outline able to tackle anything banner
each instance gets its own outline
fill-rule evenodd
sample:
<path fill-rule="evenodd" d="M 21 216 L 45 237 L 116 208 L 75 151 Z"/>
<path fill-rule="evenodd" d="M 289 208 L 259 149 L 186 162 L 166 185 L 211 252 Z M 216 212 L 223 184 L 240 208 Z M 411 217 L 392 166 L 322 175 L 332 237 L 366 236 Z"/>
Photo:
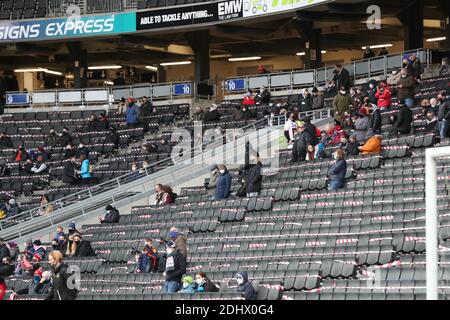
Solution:
<path fill-rule="evenodd" d="M 54 40 L 53 39 L 106 35 L 132 32 L 136 32 L 136 12 L 94 16 L 73 16 L 66 18 L 61 18 L 41 20 L 24 20 L 4 21 L 0 22 L 0 42 L 6 41 Z"/>

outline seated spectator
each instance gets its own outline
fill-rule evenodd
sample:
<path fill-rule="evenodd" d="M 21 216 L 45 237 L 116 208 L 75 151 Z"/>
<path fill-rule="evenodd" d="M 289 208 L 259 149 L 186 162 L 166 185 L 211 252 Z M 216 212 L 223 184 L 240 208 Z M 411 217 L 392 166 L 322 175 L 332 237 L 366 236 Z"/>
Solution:
<path fill-rule="evenodd" d="M 356 138 L 356 141 L 359 142 L 365 141 L 369 126 L 369 119 L 366 115 L 365 110 L 360 110 L 362 111 L 358 114 L 358 118 L 355 123 L 355 129 L 354 133 Z"/>
<path fill-rule="evenodd" d="M 249 197 L 256 196 L 261 192 L 262 184 L 262 177 L 261 172 L 262 164 L 259 160 L 256 154 L 252 154 L 251 156 L 250 154 L 249 161 L 251 166 L 247 171 L 246 175 L 247 185 L 247 196 Z"/>
<path fill-rule="evenodd" d="M 345 149 L 345 153 L 350 156 L 354 156 L 359 154 L 359 144 L 356 140 L 356 136 L 355 135 L 351 135 L 353 136 L 350 136 L 349 140 Z"/>
<path fill-rule="evenodd" d="M 35 174 L 45 173 L 46 172 L 48 168 L 46 164 L 44 163 L 43 156 L 41 155 L 39 155 L 37 159 L 37 161 L 31 169 L 31 172 Z"/>
<path fill-rule="evenodd" d="M 48 294 L 50 290 L 52 285 L 51 280 L 51 272 L 49 271 L 45 271 L 42 273 L 42 277 L 39 282 L 35 287 L 33 293 L 36 294 Z"/>
<path fill-rule="evenodd" d="M 294 138 L 293 148 L 292 149 L 292 156 L 291 163 L 301 161 L 305 161 L 306 158 L 307 148 L 308 145 L 312 144 L 312 138 L 310 134 L 306 131 L 304 123 L 300 123 L 296 126 L 298 127 L 298 131 Z"/>
<path fill-rule="evenodd" d="M 30 294 L 28 295 L 41 294 L 48 294 L 48 292 L 51 286 L 51 282 L 50 280 L 51 276 L 51 272 L 47 271 L 43 272 L 43 268 L 40 268 L 35 271 L 34 270 L 34 275 L 30 282 L 30 283 L 28 287 L 17 291 L 16 293 L 19 295 L 25 295 Z"/>
<path fill-rule="evenodd" d="M 378 107 L 384 110 L 390 107 L 391 103 L 391 88 L 385 83 L 387 82 L 382 81 L 376 91 L 375 96 L 377 99 L 377 103 Z"/>
<path fill-rule="evenodd" d="M 79 181 L 78 180 L 78 175 L 75 164 L 77 160 L 73 157 L 64 163 L 62 181 L 67 184 L 74 184 Z"/>
<path fill-rule="evenodd" d="M 20 213 L 20 209 L 15 199 L 10 199 L 8 203 L 9 206 L 7 214 L 7 218 L 11 218 L 19 214 Z"/>
<path fill-rule="evenodd" d="M 111 127 L 110 126 L 109 131 L 105 138 L 105 143 L 108 144 L 113 144 L 115 149 L 116 148 L 119 146 L 120 139 L 120 135 L 117 132 L 117 131 L 115 127 Z"/>
<path fill-rule="evenodd" d="M 33 174 L 32 167 L 33 169 L 34 165 L 31 159 L 27 159 L 24 164 L 19 164 L 19 168 L 18 166 L 19 172 L 21 172 L 23 174 Z"/>
<path fill-rule="evenodd" d="M 212 122 L 219 121 L 221 116 L 217 109 L 218 109 L 218 105 L 213 103 L 208 112 L 206 112 L 203 118 L 203 121 L 208 122 Z"/>
<path fill-rule="evenodd" d="M 169 233 L 169 240 L 173 241 L 175 244 L 176 249 L 184 256 L 187 257 L 187 238 L 181 233 L 179 231 L 176 227 L 171 227 Z"/>
<path fill-rule="evenodd" d="M 256 102 L 255 101 L 252 95 L 252 91 L 250 90 L 248 90 L 246 95 L 245 96 L 243 100 L 242 105 L 255 105 Z"/>
<path fill-rule="evenodd" d="M 193 278 L 190 276 L 185 276 L 182 280 L 182 288 L 181 292 L 184 293 L 195 293 L 195 286 L 193 283 Z"/>
<path fill-rule="evenodd" d="M 136 255 L 136 262 L 135 273 L 149 273 L 150 267 L 150 259 L 147 253 L 151 250 L 148 246 L 144 246 L 144 247 L 140 253 Z"/>
<path fill-rule="evenodd" d="M 149 239 L 145 239 L 145 246 L 146 246 L 150 249 L 147 251 L 147 255 L 149 258 L 149 272 L 151 273 L 155 273 L 157 272 L 158 254 L 158 249 L 154 246 L 153 241 L 153 239 L 147 238 Z"/>
<path fill-rule="evenodd" d="M 410 108 L 405 104 L 403 104 L 399 106 L 399 110 L 397 114 L 396 115 L 396 119 L 393 125 L 392 129 L 392 133 L 397 134 L 407 134 L 411 133 L 412 116 L 412 112 Z"/>
<path fill-rule="evenodd" d="M 6 278 L 14 274 L 15 269 L 14 265 L 13 265 L 10 257 L 9 256 L 2 258 L 0 265 L 0 278 Z"/>
<path fill-rule="evenodd" d="M 268 104 L 270 101 L 271 95 L 267 88 L 264 86 L 262 86 L 259 91 L 255 96 L 254 101 L 258 103 L 264 104 Z"/>
<path fill-rule="evenodd" d="M 191 119 L 194 121 L 202 121 L 205 113 L 204 113 L 202 108 L 200 107 L 196 107 L 195 112 L 193 114 Z"/>
<path fill-rule="evenodd" d="M 99 121 L 96 115 L 94 114 L 92 114 L 89 119 L 87 127 L 88 131 L 97 131 L 98 125 L 99 125 Z"/>
<path fill-rule="evenodd" d="M 336 159 L 336 163 L 331 167 L 330 172 L 330 181 L 329 190 L 331 191 L 335 191 L 343 187 L 345 183 L 345 178 L 347 170 L 347 163 L 345 159 L 345 154 L 343 150 L 344 149 L 339 149 L 335 152 L 334 157 L 335 161 Z"/>
<path fill-rule="evenodd" d="M 16 153 L 15 157 L 15 161 L 18 162 L 26 161 L 29 157 L 28 153 L 22 145 L 20 145 L 17 150 Z"/>
<path fill-rule="evenodd" d="M 426 118 L 428 112 L 431 108 L 430 105 L 430 101 L 428 99 L 424 99 L 421 101 L 421 105 L 422 111 L 421 109 L 421 114 L 417 115 L 414 115 L 414 119 L 417 119 Z"/>
<path fill-rule="evenodd" d="M 75 156 L 80 159 L 81 155 L 84 155 L 87 160 L 89 158 L 89 154 L 90 152 L 88 148 L 82 143 L 80 143 L 76 151 L 76 152 Z"/>
<path fill-rule="evenodd" d="M 349 92 L 353 107 L 351 111 L 351 113 L 352 113 L 358 109 L 362 102 L 362 94 L 358 94 L 358 92 L 360 92 L 360 90 L 358 91 L 355 87 L 351 87 Z"/>
<path fill-rule="evenodd" d="M 156 184 L 155 187 L 155 205 L 162 205 L 163 203 L 163 197 L 164 193 L 162 187 L 164 186 L 161 184 Z"/>
<path fill-rule="evenodd" d="M 4 298 L 6 294 L 7 290 L 7 288 L 3 277 L 0 277 L 0 300 L 1 302 Z"/>
<path fill-rule="evenodd" d="M 231 190 L 231 184 L 232 178 L 225 165 L 221 164 L 220 166 L 219 164 L 219 170 L 220 174 L 217 181 L 216 190 L 213 201 L 214 200 L 220 200 L 228 198 L 230 194 Z"/>
<path fill-rule="evenodd" d="M 414 104 L 414 90 L 416 85 L 416 81 L 413 75 L 408 75 L 408 73 L 407 69 L 402 69 L 401 72 L 401 77 L 397 86 L 397 97 L 400 101 L 404 101 L 405 104 L 410 108 L 412 108 Z"/>
<path fill-rule="evenodd" d="M 167 255 L 165 271 L 164 270 L 163 276 L 165 276 L 164 293 L 173 293 L 178 292 L 181 287 L 181 281 L 182 277 L 186 272 L 186 257 L 184 256 L 176 249 L 175 242 L 169 241 L 166 245 L 166 251 Z"/>
<path fill-rule="evenodd" d="M 163 138 L 161 138 L 159 143 L 156 145 L 152 144 L 151 146 L 155 151 L 156 153 L 161 154 L 170 154 L 172 150 L 172 148 L 168 142 Z"/>
<path fill-rule="evenodd" d="M 51 154 L 47 151 L 44 149 L 45 148 L 41 146 L 37 148 L 36 157 L 42 156 L 43 157 L 43 161 L 47 161 L 51 160 Z"/>
<path fill-rule="evenodd" d="M 300 112 L 304 112 L 312 110 L 313 106 L 313 101 L 308 89 L 305 88 L 302 93 L 303 94 L 299 95 L 298 101 L 299 109 Z"/>
<path fill-rule="evenodd" d="M 58 145 L 58 137 L 56 133 L 55 129 L 51 128 L 47 137 L 45 145 L 48 147 L 54 147 Z"/>
<path fill-rule="evenodd" d="M 107 117 L 105 113 L 101 112 L 98 118 L 97 128 L 95 128 L 99 131 L 104 131 L 109 129 L 110 125 Z"/>
<path fill-rule="evenodd" d="M 237 291 L 243 293 L 243 296 L 245 300 L 256 300 L 256 292 L 253 286 L 249 281 L 247 272 L 243 271 L 245 272 L 240 272 L 236 274 L 236 280 L 238 284 Z"/>
<path fill-rule="evenodd" d="M 26 258 L 30 261 L 35 262 L 40 262 L 42 261 L 46 254 L 46 249 L 42 244 L 40 240 L 35 240 L 30 247 L 26 249 L 25 254 Z"/>
<path fill-rule="evenodd" d="M 432 110 L 428 111 L 426 118 L 426 123 L 424 127 L 424 132 L 427 133 L 432 133 L 438 135 L 439 135 L 438 124 L 438 120 L 436 116 L 434 114 Z"/>
<path fill-rule="evenodd" d="M 65 147 L 64 155 L 63 159 L 69 159 L 76 156 L 76 150 L 74 146 L 70 143 Z"/>
<path fill-rule="evenodd" d="M 67 252 L 69 243 L 68 238 L 65 234 L 63 234 L 52 240 L 52 249 L 55 250 L 62 252 L 64 254 Z M 71 241 L 72 243 L 74 242 L 72 241 Z"/>
<path fill-rule="evenodd" d="M 152 172 L 150 166 L 150 164 L 148 160 L 144 160 L 142 163 L 142 169 L 140 171 L 141 174 L 145 174 L 146 172 L 150 174 Z"/>
<path fill-rule="evenodd" d="M 10 251 L 6 244 L 5 240 L 2 238 L 0 238 L 0 261 L 1 261 L 6 257 L 10 257 Z"/>
<path fill-rule="evenodd" d="M 96 256 L 96 255 L 93 249 L 92 249 L 90 241 L 84 240 L 83 240 L 81 235 L 79 234 L 74 234 L 73 238 L 73 242 L 72 246 L 73 257 L 91 257 Z"/>
<path fill-rule="evenodd" d="M 312 90 L 312 107 L 314 110 L 318 109 L 322 109 L 324 106 L 324 95 L 323 91 L 319 91 L 315 86 Z"/>
<path fill-rule="evenodd" d="M 57 145 L 63 147 L 67 146 L 68 144 L 72 142 L 73 139 L 69 132 L 69 130 L 66 126 L 65 128 L 64 126 L 62 134 L 58 137 L 57 141 Z"/>
<path fill-rule="evenodd" d="M 52 240 L 53 241 L 59 241 L 59 240 L 61 236 L 65 236 L 64 230 L 62 226 L 58 226 L 56 230 L 56 234 Z"/>
<path fill-rule="evenodd" d="M 381 135 L 376 135 L 372 136 L 368 135 L 368 139 L 366 143 L 364 145 L 359 147 L 360 153 L 362 155 L 380 154 L 381 152 L 382 139 L 383 139 Z"/>
<path fill-rule="evenodd" d="M 0 149 L 14 148 L 13 147 L 13 146 L 11 138 L 3 132 L 1 132 L 0 135 Z"/>
<path fill-rule="evenodd" d="M 119 222 L 120 216 L 118 209 L 110 205 L 107 205 L 105 209 L 106 211 L 105 217 L 104 218 L 100 218 L 100 223 L 115 223 Z"/>
<path fill-rule="evenodd" d="M 245 176 L 241 178 L 241 183 L 240 187 L 236 193 L 236 197 L 242 198 L 247 197 L 247 188 L 248 182 L 247 184 L 247 179 Z"/>
<path fill-rule="evenodd" d="M 7 163 L 5 159 L 0 159 L 0 177 L 4 177 L 9 176 L 11 172 L 10 171 L 9 166 L 8 168 Z"/>
<path fill-rule="evenodd" d="M 442 59 L 441 66 L 439 70 L 439 76 L 445 76 L 450 75 L 450 74 L 449 58 L 445 57 L 443 58 Z"/>
<path fill-rule="evenodd" d="M 13 261 L 17 259 L 17 257 L 20 253 L 20 249 L 17 243 L 13 241 L 11 241 L 7 243 L 10 253 L 11 260 Z"/>
<path fill-rule="evenodd" d="M 80 170 L 78 171 L 77 172 L 81 178 L 82 181 L 89 181 L 93 178 L 92 177 L 89 158 L 87 159 L 85 154 L 81 154 L 80 158 L 81 166 Z"/>
<path fill-rule="evenodd" d="M 176 195 L 173 191 L 171 187 L 167 185 L 163 185 L 161 189 L 162 189 L 163 194 L 162 199 L 162 204 L 166 205 L 175 203 Z"/>
<path fill-rule="evenodd" d="M 316 160 L 323 159 L 324 157 L 324 151 L 329 142 L 329 140 L 328 136 L 326 132 L 323 132 L 321 135 L 321 139 L 315 148 L 315 158 Z"/>
<path fill-rule="evenodd" d="M 308 145 L 307 148 L 306 161 L 314 161 L 315 159 L 315 147 L 312 145 Z"/>
<path fill-rule="evenodd" d="M 196 292 L 218 292 L 219 288 L 209 279 L 205 273 L 206 272 L 200 272 L 196 274 Z"/>
<path fill-rule="evenodd" d="M 43 194 L 41 197 L 40 203 L 41 211 L 41 215 L 47 215 L 52 213 L 53 211 L 53 205 L 50 201 L 47 195 Z"/>

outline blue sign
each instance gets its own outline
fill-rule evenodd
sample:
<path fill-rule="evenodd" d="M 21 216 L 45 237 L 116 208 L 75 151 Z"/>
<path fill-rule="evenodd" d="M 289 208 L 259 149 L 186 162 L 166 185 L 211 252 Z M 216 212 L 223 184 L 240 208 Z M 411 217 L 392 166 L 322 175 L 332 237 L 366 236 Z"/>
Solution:
<path fill-rule="evenodd" d="M 229 91 L 241 91 L 246 89 L 245 83 L 245 79 L 232 79 L 226 81 L 226 90 Z"/>
<path fill-rule="evenodd" d="M 173 94 L 176 95 L 191 95 L 192 93 L 192 87 L 191 83 L 180 83 L 182 84 L 177 84 L 173 85 Z"/>
<path fill-rule="evenodd" d="M 27 93 L 14 93 L 12 94 L 6 94 L 6 104 L 9 105 L 19 105 L 28 104 L 29 102 L 29 94 Z"/>
<path fill-rule="evenodd" d="M 40 40 L 47 40 L 63 38 L 93 36 L 113 34 L 117 33 L 136 32 L 136 15 L 134 11 L 126 13 L 92 16 L 73 16 L 66 18 L 61 18 L 41 20 L 31 20 L 21 21 L 19 20 L 0 22 L 0 42 Z"/>

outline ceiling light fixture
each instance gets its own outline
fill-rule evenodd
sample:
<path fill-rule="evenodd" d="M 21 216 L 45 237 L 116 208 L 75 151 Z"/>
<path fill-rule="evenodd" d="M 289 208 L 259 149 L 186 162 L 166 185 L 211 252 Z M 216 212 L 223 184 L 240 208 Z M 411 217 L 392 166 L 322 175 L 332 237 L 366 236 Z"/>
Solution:
<path fill-rule="evenodd" d="M 180 61 L 178 62 L 172 62 L 160 63 L 161 66 L 166 66 L 183 65 L 187 65 L 193 63 L 190 61 Z"/>
<path fill-rule="evenodd" d="M 90 70 L 98 70 L 115 69 L 119 69 L 123 67 L 119 65 L 106 65 L 104 66 L 91 66 L 87 68 Z"/>
<path fill-rule="evenodd" d="M 442 41 L 446 40 L 446 37 L 444 36 L 442 37 L 432 38 L 425 40 L 428 42 L 435 42 Z"/>
<path fill-rule="evenodd" d="M 383 44 L 379 45 L 375 45 L 369 46 L 370 49 L 385 48 L 391 47 L 394 45 L 392 44 Z M 362 49 L 365 50 L 366 50 L 367 46 L 363 46 Z"/>
<path fill-rule="evenodd" d="M 156 71 L 154 72 L 158 71 L 158 68 L 154 66 L 147 66 L 144 68 L 151 70 L 152 71 Z"/>
<path fill-rule="evenodd" d="M 252 57 L 247 57 L 233 58 L 229 58 L 228 61 L 233 62 L 246 61 L 250 61 L 259 60 L 262 58 L 258 56 L 254 56 Z"/>

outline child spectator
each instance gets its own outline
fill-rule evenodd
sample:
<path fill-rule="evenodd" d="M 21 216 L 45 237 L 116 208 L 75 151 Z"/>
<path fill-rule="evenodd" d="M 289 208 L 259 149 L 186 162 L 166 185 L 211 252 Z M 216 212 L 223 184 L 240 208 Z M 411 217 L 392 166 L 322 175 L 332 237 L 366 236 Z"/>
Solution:
<path fill-rule="evenodd" d="M 243 296 L 245 300 L 256 300 L 256 292 L 253 286 L 249 281 L 247 272 L 240 272 L 236 274 L 236 280 L 238 284 L 237 291 L 243 293 Z"/>
<path fill-rule="evenodd" d="M 195 293 L 195 287 L 193 283 L 193 278 L 190 276 L 185 276 L 182 281 L 182 288 L 181 292 L 184 293 Z"/>
<path fill-rule="evenodd" d="M 196 290 L 198 292 L 218 292 L 219 288 L 208 278 L 204 272 L 200 272 L 196 274 L 196 285 L 197 283 Z"/>

